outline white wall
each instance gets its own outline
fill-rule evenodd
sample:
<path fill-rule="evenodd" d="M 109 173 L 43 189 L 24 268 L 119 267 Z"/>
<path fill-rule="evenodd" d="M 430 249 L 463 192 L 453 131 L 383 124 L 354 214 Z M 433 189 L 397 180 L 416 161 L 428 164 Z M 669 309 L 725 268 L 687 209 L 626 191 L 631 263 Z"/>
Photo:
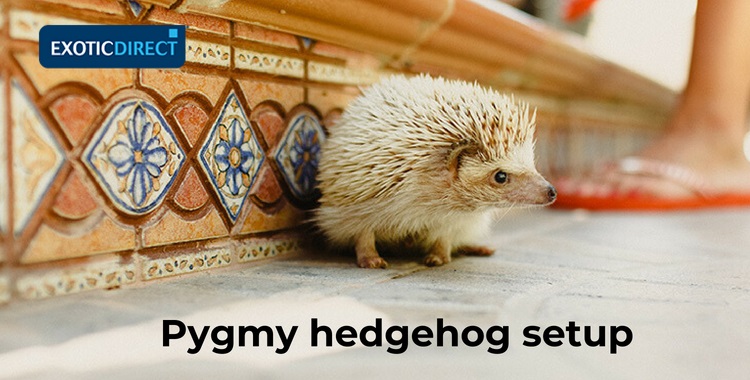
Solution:
<path fill-rule="evenodd" d="M 623 65 L 678 91 L 683 88 L 686 80 L 692 43 L 693 25 L 696 0 L 600 0 L 594 6 L 592 19 L 586 39 L 587 43 L 594 53 Z"/>

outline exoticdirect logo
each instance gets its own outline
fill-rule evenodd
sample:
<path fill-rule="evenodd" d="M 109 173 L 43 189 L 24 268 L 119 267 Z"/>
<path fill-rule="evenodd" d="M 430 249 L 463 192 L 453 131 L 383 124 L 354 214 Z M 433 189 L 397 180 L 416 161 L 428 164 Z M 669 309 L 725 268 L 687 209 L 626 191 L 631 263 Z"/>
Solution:
<path fill-rule="evenodd" d="M 76 26 L 46 25 L 39 32 L 39 57 L 41 65 L 47 68 L 180 68 L 185 62 L 185 25 L 94 25 Z"/>

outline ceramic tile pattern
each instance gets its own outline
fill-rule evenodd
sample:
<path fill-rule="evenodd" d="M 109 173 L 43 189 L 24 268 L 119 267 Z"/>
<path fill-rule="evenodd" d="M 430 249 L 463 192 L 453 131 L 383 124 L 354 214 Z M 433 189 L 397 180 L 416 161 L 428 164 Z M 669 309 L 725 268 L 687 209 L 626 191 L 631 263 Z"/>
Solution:
<path fill-rule="evenodd" d="M 208 132 L 207 137 L 201 148 L 199 157 L 202 168 L 210 179 L 211 187 L 219 197 L 222 205 L 232 222 L 236 220 L 265 158 L 262 148 L 246 114 L 235 93 L 231 92 L 225 101 L 217 118 Z"/>
<path fill-rule="evenodd" d="M 185 153 L 176 141 L 174 133 L 159 110 L 151 103 L 139 99 L 126 101 L 116 104 L 98 128 L 88 146 L 83 153 L 83 160 L 101 186 L 117 208 L 124 212 L 136 215 L 147 213 L 159 205 L 170 188 L 185 159 Z"/>
<path fill-rule="evenodd" d="M 321 152 L 321 146 L 325 141 L 325 133 L 317 116 L 308 110 L 304 110 L 292 117 L 275 155 L 276 161 L 294 196 L 304 201 L 308 201 L 314 198 L 316 185 L 315 177 Z"/>
<path fill-rule="evenodd" d="M 120 286 L 134 283 L 136 274 L 134 263 L 123 263 L 121 259 L 116 257 L 110 257 L 98 258 L 97 262 L 86 265 L 70 265 L 61 269 L 42 271 L 29 271 L 20 276 L 16 281 L 16 291 L 22 299 L 38 299 L 96 289 L 107 289 L 116 288 Z"/>
<path fill-rule="evenodd" d="M 232 263 L 233 259 L 232 250 L 228 247 L 214 249 L 210 248 L 204 248 L 184 253 L 181 252 L 171 256 L 155 258 L 145 257 L 142 261 L 141 275 L 144 280 L 149 280 L 166 277 L 195 272 L 226 266 Z"/>
<path fill-rule="evenodd" d="M 353 3 L 343 6 L 364 29 L 352 34 L 351 25 L 331 26 L 320 9 L 311 9 L 309 24 L 302 19 L 290 26 L 280 14 L 255 13 L 255 6 L 226 0 L 221 8 L 203 9 L 191 2 L 163 0 L 42 0 L 22 1 L 0 0 L 0 131 L 0 178 L 10 178 L 0 182 L 0 304 L 11 298 L 34 299 L 92 289 L 102 289 L 247 262 L 297 251 L 301 225 L 317 197 L 315 177 L 321 146 L 343 110 L 363 87 L 392 72 L 412 73 L 421 69 L 462 75 L 455 67 L 416 62 L 395 53 L 404 47 L 408 53 L 416 48 L 410 37 L 422 41 L 451 16 L 442 3 L 439 8 L 393 4 L 394 9 L 368 2 L 364 8 L 374 11 L 372 20 Z M 186 64 L 180 69 L 47 70 L 38 63 L 38 29 L 47 24 L 99 24 L 187 24 Z M 648 112 L 630 112 L 630 119 L 614 120 L 596 107 L 575 107 L 533 91 L 524 95 L 540 99 L 540 132 L 561 131 L 560 141 L 577 141 L 565 132 L 572 122 L 605 120 L 609 127 L 629 127 L 655 120 Z M 542 143 L 544 169 L 566 170 L 575 152 Z M 393 30 L 379 26 L 380 20 L 404 23 Z M 579 118 L 554 116 L 574 107 Z M 340 36 L 357 36 L 347 43 L 336 43 Z M 238 4 L 253 9 L 236 13 Z M 244 19 L 254 13 L 258 20 Z"/>
<path fill-rule="evenodd" d="M 54 180 L 64 161 L 62 149 L 45 121 L 28 96 L 17 82 L 13 81 L 11 85 L 10 106 L 11 119 L 10 128 L 12 132 L 11 155 L 12 160 L 14 221 L 13 230 L 17 236 L 27 225 L 28 221 L 37 210 L 42 199 L 48 192 L 50 186 Z"/>
<path fill-rule="evenodd" d="M 311 201 L 317 153 L 325 135 L 314 105 L 307 102 L 305 80 L 307 56 L 300 54 L 301 37 L 248 24 L 235 24 L 236 38 L 228 20 L 190 13 L 179 13 L 142 1 L 88 0 L 80 3 L 81 14 L 56 0 L 26 2 L 0 1 L 1 20 L 6 21 L 13 60 L 3 59 L 0 74 L 0 117 L 12 123 L 0 123 L 0 176 L 14 178 L 0 184 L 0 261 L 16 275 L 1 277 L 0 302 L 6 302 L 12 292 L 27 300 L 91 289 L 117 286 L 294 252 L 296 235 L 288 233 L 304 220 L 306 203 L 297 202 L 297 198 Z M 181 23 L 189 25 L 186 66 L 179 70 L 48 70 L 41 67 L 33 45 L 43 24 L 95 24 L 94 11 L 114 23 Z M 308 115 L 302 125 L 287 117 Z M 273 238 L 283 230 L 284 238 Z"/>

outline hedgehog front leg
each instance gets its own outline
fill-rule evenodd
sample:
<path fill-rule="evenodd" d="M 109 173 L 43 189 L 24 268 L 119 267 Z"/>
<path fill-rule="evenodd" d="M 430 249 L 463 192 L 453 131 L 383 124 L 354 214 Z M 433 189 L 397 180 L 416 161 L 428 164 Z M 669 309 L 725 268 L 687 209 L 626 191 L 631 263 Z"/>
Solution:
<path fill-rule="evenodd" d="M 356 241 L 355 249 L 356 253 L 358 266 L 362 268 L 385 268 L 389 265 L 384 259 L 380 257 L 376 249 L 374 232 L 367 232 L 360 234 Z"/>
<path fill-rule="evenodd" d="M 451 242 L 444 238 L 439 238 L 430 248 L 424 260 L 425 265 L 430 266 L 440 266 L 449 263 L 451 260 Z"/>

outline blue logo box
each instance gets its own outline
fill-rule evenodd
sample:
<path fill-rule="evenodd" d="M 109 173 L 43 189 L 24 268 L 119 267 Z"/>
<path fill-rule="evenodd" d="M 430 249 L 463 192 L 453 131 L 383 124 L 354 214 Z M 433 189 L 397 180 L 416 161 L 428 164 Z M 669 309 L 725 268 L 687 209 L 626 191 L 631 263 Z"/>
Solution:
<path fill-rule="evenodd" d="M 48 25 L 41 28 L 39 35 L 39 58 L 41 65 L 47 68 L 180 68 L 185 62 L 185 25 L 90 25 L 74 26 Z"/>

